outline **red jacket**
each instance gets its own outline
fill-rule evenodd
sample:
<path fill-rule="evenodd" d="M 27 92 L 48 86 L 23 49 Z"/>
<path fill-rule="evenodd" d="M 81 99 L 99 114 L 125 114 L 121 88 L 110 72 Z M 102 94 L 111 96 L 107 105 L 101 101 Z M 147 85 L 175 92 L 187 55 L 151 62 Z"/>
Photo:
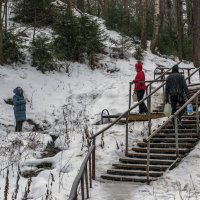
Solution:
<path fill-rule="evenodd" d="M 145 75 L 142 69 L 142 65 L 141 63 L 137 63 L 136 62 L 135 67 L 137 71 L 137 73 L 134 80 L 133 81 L 134 84 L 135 82 L 135 86 L 134 91 L 145 90 L 146 90 L 146 88 L 145 83 L 137 83 L 140 81 L 145 81 Z"/>

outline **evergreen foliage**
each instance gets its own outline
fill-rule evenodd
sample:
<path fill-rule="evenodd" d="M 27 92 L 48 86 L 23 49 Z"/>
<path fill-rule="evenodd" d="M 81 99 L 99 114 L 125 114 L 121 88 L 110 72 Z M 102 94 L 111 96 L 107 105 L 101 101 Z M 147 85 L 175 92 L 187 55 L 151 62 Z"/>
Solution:
<path fill-rule="evenodd" d="M 22 43 L 22 39 L 20 39 L 19 35 L 17 35 L 13 34 L 11 30 L 8 31 L 3 33 L 3 54 L 4 62 L 8 64 L 14 63 L 15 62 L 19 62 L 23 63 L 25 58 L 25 56 L 22 51 L 23 45 L 20 43 Z"/>
<path fill-rule="evenodd" d="M 135 51 L 134 56 L 136 60 L 143 60 L 144 59 L 142 47 L 141 49 L 140 45 L 137 45 L 135 49 Z"/>
<path fill-rule="evenodd" d="M 133 48 L 133 43 L 130 38 L 126 36 L 123 34 L 121 34 L 121 38 L 120 36 L 119 40 L 111 40 L 111 43 L 115 46 L 113 47 L 112 48 L 113 51 L 118 53 L 120 58 L 122 59 L 126 56 L 125 55 L 132 46 Z"/>
<path fill-rule="evenodd" d="M 37 36 L 33 42 L 31 44 L 30 51 L 32 58 L 32 65 L 42 72 L 43 73 L 47 72 L 45 71 L 50 71 L 55 70 L 56 66 L 54 62 L 53 56 L 52 53 L 52 44 L 50 43 L 48 38 L 44 36 Z"/>
<path fill-rule="evenodd" d="M 101 31 L 97 22 L 90 19 L 85 15 L 81 14 L 80 16 L 75 16 L 72 12 L 68 11 L 61 13 L 63 14 L 58 14 L 54 24 L 54 30 L 57 35 L 55 38 L 54 43 L 54 47 L 55 55 L 56 55 L 58 59 L 64 60 L 79 61 L 80 57 L 82 57 L 83 56 L 81 55 L 86 53 L 89 58 L 92 54 L 93 54 L 102 52 L 104 48 L 103 42 L 105 38 L 105 37 L 102 31 Z"/>
<path fill-rule="evenodd" d="M 34 25 L 35 26 L 39 26 L 48 25 L 53 22 L 52 21 L 53 18 L 52 13 L 53 11 L 51 2 L 54 0 L 16 0 L 14 3 L 14 12 L 15 16 L 13 19 L 18 22 L 21 22 Z"/>

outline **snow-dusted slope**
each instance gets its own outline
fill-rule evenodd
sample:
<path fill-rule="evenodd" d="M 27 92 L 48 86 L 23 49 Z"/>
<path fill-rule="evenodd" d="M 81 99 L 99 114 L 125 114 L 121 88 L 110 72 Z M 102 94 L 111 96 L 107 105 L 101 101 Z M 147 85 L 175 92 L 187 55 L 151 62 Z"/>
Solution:
<path fill-rule="evenodd" d="M 0 191 L 0 199 L 3 199 L 7 168 L 4 168 L 11 164 L 11 160 L 15 165 L 9 167 L 9 200 L 15 191 L 17 176 L 17 167 L 18 163 L 23 173 L 27 171 L 34 171 L 39 164 L 45 162 L 51 164 L 51 169 L 43 169 L 37 176 L 32 178 L 29 196 L 32 199 L 43 199 L 47 194 L 47 188 L 51 190 L 53 199 L 57 199 L 61 200 L 66 199 L 75 176 L 87 151 L 86 142 L 81 140 L 84 135 L 84 127 L 88 126 L 94 133 L 106 125 L 92 125 L 96 122 L 100 120 L 101 111 L 106 108 L 112 114 L 124 112 L 128 107 L 128 101 L 129 83 L 135 75 L 134 66 L 136 59 L 131 56 L 125 60 L 115 59 L 104 55 L 100 61 L 103 67 L 93 71 L 86 65 L 75 63 L 71 64 L 69 74 L 62 72 L 54 72 L 43 74 L 30 66 L 29 64 L 17 66 L 0 66 L 0 136 L 1 143 L 0 154 L 1 158 Z M 189 189 L 194 198 L 199 194 L 194 191 L 200 191 L 199 186 L 199 169 L 200 163 L 198 146 L 180 165 L 177 169 L 166 173 L 161 180 L 151 184 L 151 186 L 104 183 L 96 181 L 92 192 L 92 199 L 98 200 L 103 199 L 142 199 L 148 200 L 153 199 L 180 199 L 179 186 L 181 187 L 182 195 L 188 194 Z M 112 162 L 117 160 L 120 155 L 123 155 L 125 127 L 117 125 L 105 134 L 104 138 L 105 148 L 97 147 L 97 175 L 104 171 L 110 166 Z M 24 132 L 20 134 L 14 133 L 14 128 L 15 124 L 13 112 L 13 106 L 4 102 L 13 96 L 13 89 L 17 86 L 21 86 L 24 90 L 25 97 L 27 100 L 27 118 L 31 119 L 41 127 L 45 127 L 46 131 L 32 132 L 33 126 L 27 123 L 24 124 Z M 144 55 L 144 68 L 147 80 L 152 80 L 154 70 L 157 64 L 168 66 L 173 66 L 174 61 L 156 56 L 147 51 Z M 54 135 L 58 136 L 54 144 L 62 150 L 54 156 L 49 158 L 42 158 L 41 153 L 52 139 L 50 135 Z M 147 123 L 136 123 L 130 127 L 134 134 L 131 136 L 135 142 L 140 139 L 147 129 Z M 25 187 L 27 184 L 27 179 L 22 177 L 19 181 L 19 187 L 17 199 L 22 199 L 25 193 Z M 116 38 L 118 34 L 112 31 L 107 31 L 109 36 Z M 109 69 L 120 69 L 113 73 L 108 73 Z M 120 145 L 120 149 L 116 149 L 116 143 Z M 182 67 L 191 65 L 181 63 Z M 132 48 L 130 55 L 134 52 L 134 48 Z M 155 126 L 159 121 L 154 121 Z M 97 145 L 101 142 L 97 140 Z M 30 145 L 34 143 L 34 148 Z M 66 114 L 64 119 L 63 112 Z M 53 184 L 51 188 L 51 181 Z"/>

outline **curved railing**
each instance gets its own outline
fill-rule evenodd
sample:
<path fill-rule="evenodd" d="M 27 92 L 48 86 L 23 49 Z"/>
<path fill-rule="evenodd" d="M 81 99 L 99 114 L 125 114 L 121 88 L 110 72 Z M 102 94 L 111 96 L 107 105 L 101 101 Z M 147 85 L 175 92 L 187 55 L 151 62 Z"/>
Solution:
<path fill-rule="evenodd" d="M 86 195 L 88 199 L 89 197 L 89 188 L 92 188 L 92 179 L 95 179 L 95 163 L 91 161 L 96 159 L 91 157 L 94 156 L 95 146 L 91 146 L 84 160 L 76 177 L 73 183 L 70 194 L 68 200 L 77 200 L 78 198 L 78 194 L 77 189 L 78 191 L 78 187 L 81 183 L 80 191 L 81 189 L 81 196 L 82 200 L 86 199 L 85 198 L 85 189 L 83 188 L 86 188 Z M 89 177 L 88 174 L 88 168 L 89 170 Z"/>
<path fill-rule="evenodd" d="M 165 86 L 165 82 L 152 91 L 150 90 L 149 94 L 144 98 L 140 101 L 131 107 L 126 111 L 123 113 L 115 120 L 110 124 L 90 137 L 89 139 L 92 140 L 91 146 L 89 151 L 86 157 L 81 166 L 81 168 L 77 176 L 76 177 L 71 190 L 69 199 L 67 200 L 77 200 L 77 192 L 78 186 L 83 179 L 84 174 L 85 170 L 84 171 L 86 164 L 90 161 L 87 161 L 91 159 L 93 160 L 89 162 L 92 163 L 92 179 L 95 180 L 95 151 L 96 141 L 96 137 L 103 133 L 107 130 L 113 126 L 118 122 L 124 117 L 126 117 L 126 140 L 125 155 L 129 154 L 128 153 L 128 116 L 130 112 L 131 111 L 135 108 L 139 106 L 139 104 L 140 104 L 145 101 L 148 100 L 149 117 L 150 115 L 150 111 L 149 107 L 151 102 L 151 96 L 157 92 L 157 91 Z M 197 69 L 187 77 L 186 80 L 191 78 L 199 69 Z M 148 124 L 149 126 L 149 134 L 151 137 L 151 122 L 150 119 Z M 84 200 L 84 186 L 81 186 L 82 195 L 82 200 Z M 150 87 L 152 85 L 153 81 L 147 86 Z M 168 72 L 172 69 L 170 68 L 169 70 L 165 71 L 166 74 Z M 168 120 L 168 121 L 174 117 L 172 115 Z M 189 102 L 190 102 L 194 99 L 192 97 Z M 158 78 L 153 82 L 158 81 L 159 76 Z M 179 113 L 180 108 L 174 115 L 178 112 Z M 90 193 L 87 193 L 87 197 L 89 194 Z M 148 181 L 148 177 L 147 175 L 147 179 Z M 160 78 L 162 76 L 161 74 Z M 185 106 L 188 104 L 184 105 Z"/>

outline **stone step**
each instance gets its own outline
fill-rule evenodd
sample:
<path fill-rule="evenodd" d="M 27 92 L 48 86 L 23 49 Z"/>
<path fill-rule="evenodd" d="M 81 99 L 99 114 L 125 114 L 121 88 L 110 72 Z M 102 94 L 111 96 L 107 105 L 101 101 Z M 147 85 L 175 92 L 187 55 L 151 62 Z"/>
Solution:
<path fill-rule="evenodd" d="M 114 163 L 112 166 L 118 169 L 137 170 L 142 170 L 146 171 L 147 167 L 146 168 L 146 164 L 135 164 L 119 163 Z M 150 165 L 149 168 L 150 170 L 155 171 L 164 171 L 170 166 L 166 165 Z"/>
<path fill-rule="evenodd" d="M 110 169 L 106 171 L 108 172 L 106 173 L 111 174 L 117 175 L 130 176 L 145 176 L 145 177 L 147 176 L 147 172 L 146 171 L 134 170 L 117 169 Z M 163 173 L 158 171 L 149 171 L 149 176 L 152 177 L 159 177 L 163 175 Z"/>
<path fill-rule="evenodd" d="M 167 148 L 176 147 L 176 143 L 175 142 L 173 143 L 150 143 L 150 147 L 161 148 Z M 195 145 L 193 143 L 179 143 L 179 148 L 191 148 Z M 137 143 L 139 147 L 147 147 L 147 143 L 143 142 L 138 142 L 140 143 Z"/>
<path fill-rule="evenodd" d="M 150 156 L 151 159 L 160 159 L 175 160 L 176 158 L 176 154 L 159 154 L 151 153 Z M 143 152 L 135 153 L 129 152 L 128 155 L 128 157 L 141 158 L 147 158 L 147 153 L 141 153 Z"/>
<path fill-rule="evenodd" d="M 180 126 L 178 126 L 178 131 L 180 129 L 184 129 L 188 130 L 191 129 L 195 129 L 196 128 L 196 124 L 183 124 L 183 128 L 180 128 Z M 174 128 L 172 124 L 170 123 L 171 124 L 167 124 L 165 128 L 169 129 L 174 130 Z"/>
<path fill-rule="evenodd" d="M 135 158 L 123 157 L 125 158 L 120 158 L 119 161 L 123 163 L 127 163 L 142 164 L 147 164 L 147 159 L 143 159 Z M 155 165 L 168 165 L 170 166 L 173 162 L 173 160 L 166 160 L 154 159 L 150 159 L 150 164 Z"/>
<path fill-rule="evenodd" d="M 176 152 L 176 148 L 168 148 L 162 147 L 164 148 L 152 148 L 150 149 L 150 153 L 165 154 L 174 154 Z M 132 150 L 136 152 L 147 152 L 147 148 L 143 147 L 144 148 L 138 147 L 133 147 Z M 179 148 L 179 153 L 182 154 L 188 153 L 190 150 L 187 148 Z"/>
<path fill-rule="evenodd" d="M 175 138 L 175 133 L 160 133 L 156 135 L 152 138 Z M 196 133 L 180 133 L 182 134 L 178 134 L 178 138 L 198 138 L 198 134 Z"/>
<path fill-rule="evenodd" d="M 178 129 L 178 133 L 181 133 L 179 134 L 184 133 L 196 133 L 196 129 Z M 158 133 L 175 133 L 175 129 L 163 128 L 162 130 L 158 131 Z"/>
<path fill-rule="evenodd" d="M 155 143 L 174 143 L 176 142 L 176 138 L 175 137 L 173 138 L 151 138 L 150 142 Z M 179 138 L 178 141 L 180 143 L 194 143 L 198 141 L 198 139 L 196 138 Z"/>
<path fill-rule="evenodd" d="M 124 176 L 120 175 L 122 176 L 117 175 L 105 174 L 106 175 L 101 175 L 101 178 L 114 181 L 118 181 L 131 182 L 136 182 L 145 183 L 147 182 L 147 178 L 145 177 L 129 176 Z M 149 181 L 154 181 L 157 179 L 155 178 L 151 178 L 150 176 Z"/>

